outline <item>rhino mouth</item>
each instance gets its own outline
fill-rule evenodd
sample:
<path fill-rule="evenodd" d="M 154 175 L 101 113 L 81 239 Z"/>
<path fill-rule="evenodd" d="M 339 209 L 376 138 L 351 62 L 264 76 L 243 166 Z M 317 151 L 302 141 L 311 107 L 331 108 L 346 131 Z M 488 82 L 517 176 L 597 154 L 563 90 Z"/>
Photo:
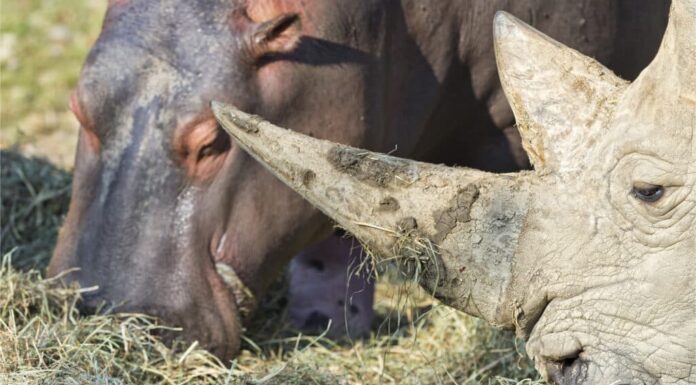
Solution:
<path fill-rule="evenodd" d="M 554 383 L 560 385 L 574 385 L 586 383 L 588 371 L 589 362 L 583 355 L 583 351 L 578 351 L 566 357 L 556 360 L 552 360 L 548 361 L 544 364 L 548 379 Z"/>

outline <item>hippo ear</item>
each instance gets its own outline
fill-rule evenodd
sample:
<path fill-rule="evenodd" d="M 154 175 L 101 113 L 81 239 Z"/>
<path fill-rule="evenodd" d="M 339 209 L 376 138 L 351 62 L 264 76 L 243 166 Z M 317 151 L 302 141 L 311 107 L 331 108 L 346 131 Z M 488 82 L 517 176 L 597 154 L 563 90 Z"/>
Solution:
<path fill-rule="evenodd" d="M 301 36 L 300 29 L 300 18 L 298 14 L 294 13 L 286 13 L 267 21 L 255 24 L 250 31 L 248 45 L 253 57 L 257 59 L 270 54 L 280 53 L 292 51 L 298 44 Z"/>
<path fill-rule="evenodd" d="M 585 155 L 586 146 L 594 132 L 601 129 L 607 116 L 611 98 L 619 88 L 626 86 L 626 82 L 594 60 L 553 40 L 507 13 L 499 12 L 494 20 L 495 52 L 502 86 L 515 115 L 517 125 L 523 140 L 524 147 L 537 172 L 542 173 L 565 171 L 582 166 L 577 158 Z"/>

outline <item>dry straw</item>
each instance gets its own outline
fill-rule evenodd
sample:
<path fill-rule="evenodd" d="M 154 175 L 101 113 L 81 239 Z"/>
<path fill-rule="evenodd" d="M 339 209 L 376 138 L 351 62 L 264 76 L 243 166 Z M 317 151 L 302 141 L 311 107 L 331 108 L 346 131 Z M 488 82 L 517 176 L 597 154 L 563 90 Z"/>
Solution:
<path fill-rule="evenodd" d="M 156 335 L 165 328 L 152 318 L 137 314 L 81 316 L 75 306 L 80 294 L 78 289 L 58 289 L 42 277 L 39 269 L 43 268 L 55 237 L 56 227 L 65 211 L 69 176 L 46 163 L 14 154 L 2 153 L 0 161 L 2 168 L 2 248 L 4 255 L 0 269 L 0 384 L 376 384 L 540 384 L 533 370 L 510 333 L 493 330 L 483 323 L 439 304 L 409 281 L 405 282 L 394 274 L 382 274 L 377 285 L 376 318 L 371 336 L 367 339 L 334 341 L 318 336 L 304 336 L 288 326 L 284 303 L 286 293 L 282 280 L 275 284 L 245 335 L 242 354 L 232 363 L 223 363 L 197 346 L 177 343 L 173 349 L 162 344 Z"/>

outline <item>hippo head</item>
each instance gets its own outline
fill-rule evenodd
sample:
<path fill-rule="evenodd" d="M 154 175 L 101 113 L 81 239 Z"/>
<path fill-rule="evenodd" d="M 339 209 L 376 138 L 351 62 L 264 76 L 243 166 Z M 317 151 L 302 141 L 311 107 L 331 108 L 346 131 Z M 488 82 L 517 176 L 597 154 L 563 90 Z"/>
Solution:
<path fill-rule="evenodd" d="M 366 55 L 359 50 L 334 42 L 350 41 L 353 46 L 367 45 L 364 32 L 341 27 L 336 15 L 348 15 L 367 22 L 360 12 L 368 8 L 349 1 L 334 5 L 329 12 L 319 3 L 293 8 L 293 1 L 165 1 L 129 0 L 110 3 L 99 38 L 89 54 L 70 104 L 81 126 L 75 167 L 72 201 L 48 273 L 93 289 L 83 295 L 83 309 L 145 312 L 184 328 L 184 337 L 197 341 L 222 357 L 230 357 L 238 350 L 242 318 L 254 308 L 254 301 L 285 263 L 302 246 L 330 231 L 327 220 L 237 147 L 218 125 L 209 107 L 212 99 L 223 100 L 287 126 L 300 127 L 306 135 L 327 136 L 346 143 L 360 143 L 374 116 L 365 109 Z"/>
<path fill-rule="evenodd" d="M 527 351 L 545 378 L 558 384 L 696 384 L 696 93 L 696 0 L 674 0 L 668 27 L 657 57 L 632 84 L 624 81 L 593 60 L 559 44 L 512 17 L 501 13 L 495 18 L 496 52 L 501 80 L 535 171 L 500 175 L 405 160 L 313 139 L 263 123 L 243 132 L 235 121 L 248 122 L 244 114 L 229 107 L 215 106 L 221 122 L 243 146 L 289 184 L 377 253 L 398 259 L 444 302 L 502 327 L 515 328 L 520 336 L 528 339 Z"/>

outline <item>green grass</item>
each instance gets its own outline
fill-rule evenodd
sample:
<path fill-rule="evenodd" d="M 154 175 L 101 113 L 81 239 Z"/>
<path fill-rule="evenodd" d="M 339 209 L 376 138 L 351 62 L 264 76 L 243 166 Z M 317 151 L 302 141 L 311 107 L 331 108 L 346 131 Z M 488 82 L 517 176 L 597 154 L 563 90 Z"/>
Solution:
<path fill-rule="evenodd" d="M 81 66 L 89 48 L 98 35 L 107 0 L 2 0 L 0 16 L 0 148 L 15 146 L 30 154 L 48 155 L 50 159 L 64 167 L 71 167 L 76 140 L 77 124 L 67 108 L 69 95 L 76 84 Z"/>

